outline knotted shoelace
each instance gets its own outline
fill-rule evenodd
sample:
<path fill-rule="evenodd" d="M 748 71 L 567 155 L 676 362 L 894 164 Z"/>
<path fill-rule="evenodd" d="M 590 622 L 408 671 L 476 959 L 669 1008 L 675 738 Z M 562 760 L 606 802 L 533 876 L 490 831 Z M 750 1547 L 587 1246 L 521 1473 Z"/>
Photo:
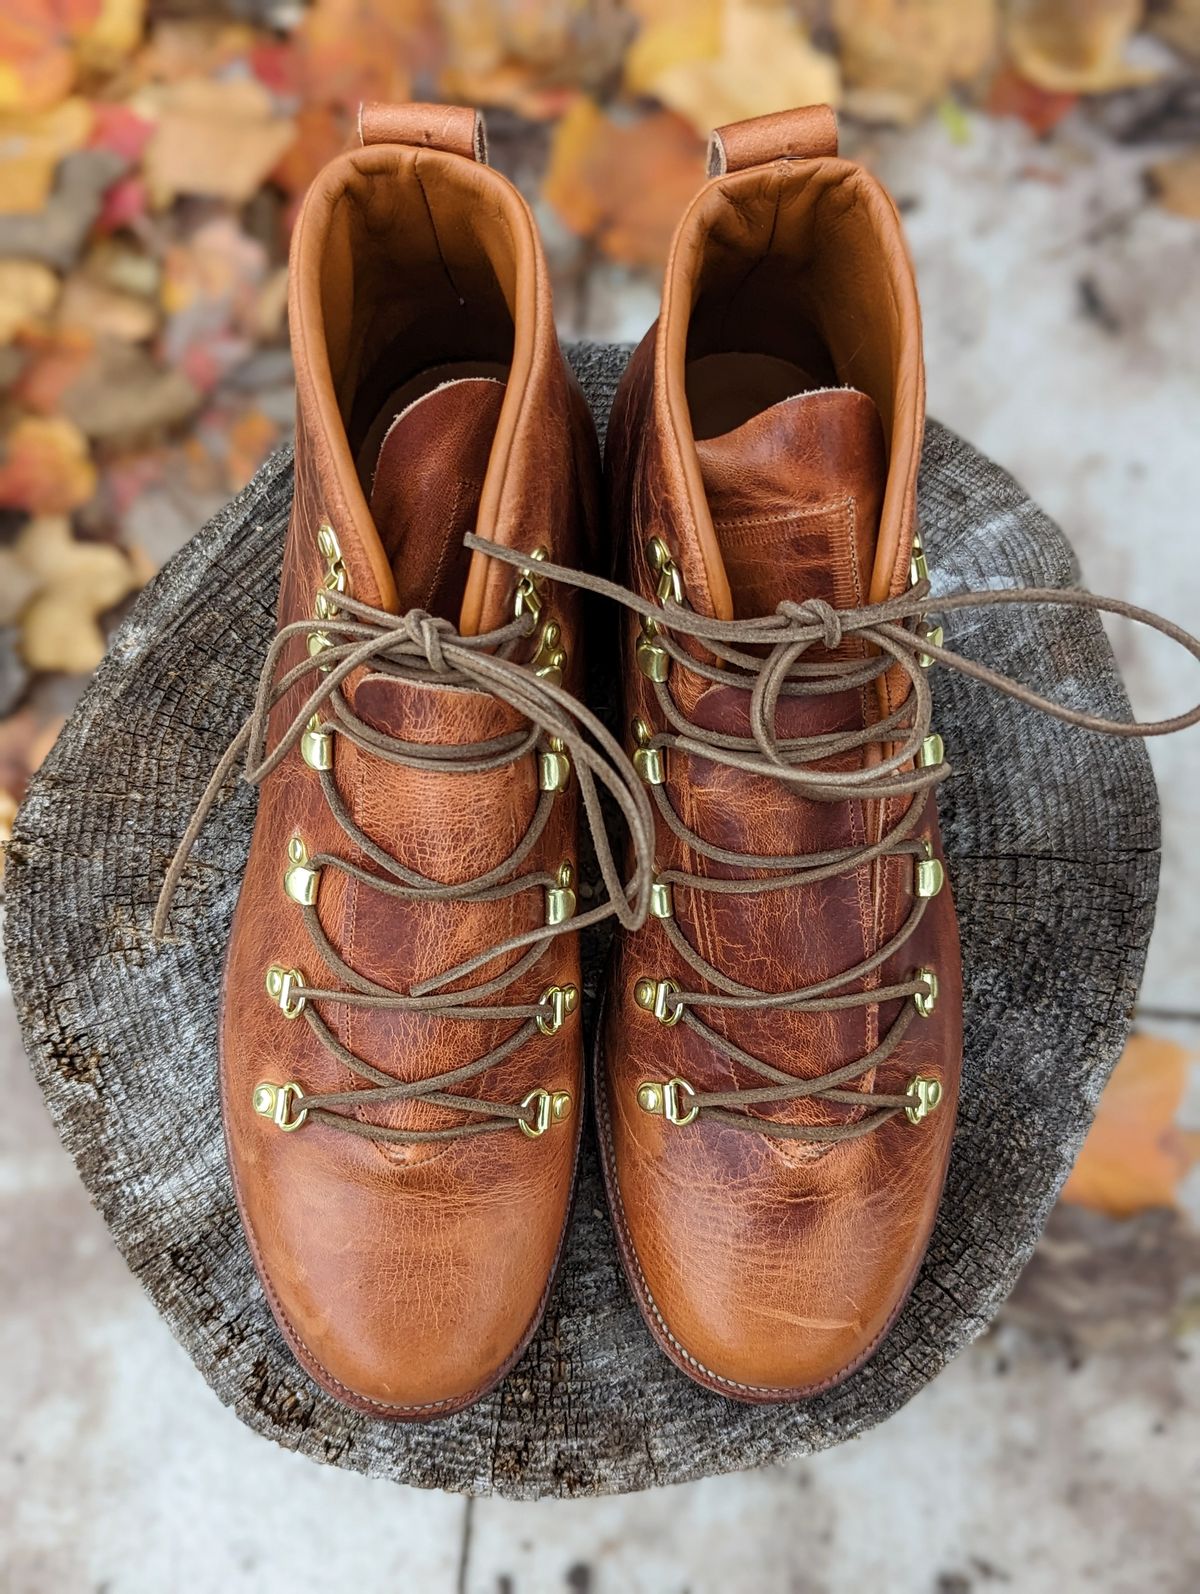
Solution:
<path fill-rule="evenodd" d="M 1075 727 L 1125 738 L 1170 734 L 1200 722 L 1200 705 L 1170 719 L 1144 723 L 1115 721 L 1046 699 L 1013 678 L 953 652 L 922 629 L 928 612 L 1044 604 L 1108 614 L 1138 622 L 1176 642 L 1200 662 L 1200 640 L 1173 623 L 1138 606 L 1078 589 L 1018 588 L 963 592 L 933 599 L 927 578 L 882 603 L 839 610 L 821 599 L 781 602 L 773 615 L 733 621 L 706 617 L 670 596 L 655 604 L 613 582 L 545 563 L 538 575 L 599 593 L 640 616 L 674 664 L 722 686 L 749 694 L 749 736 L 720 733 L 697 725 L 681 712 L 666 682 L 652 682 L 665 730 L 654 732 L 645 747 L 704 758 L 753 776 L 775 779 L 806 799 L 825 803 L 907 801 L 902 813 L 872 842 L 815 853 L 767 856 L 718 847 L 693 831 L 673 809 L 664 782 L 650 785 L 660 818 L 685 848 L 726 868 L 756 871 L 752 877 L 723 878 L 670 868 L 655 877 L 664 887 L 745 897 L 829 880 L 881 858 L 927 858 L 927 844 L 916 834 L 931 794 L 952 772 L 944 759 L 924 767 L 918 759 L 932 724 L 927 658 Z M 894 1054 L 920 1013 L 915 999 L 931 994 L 925 970 L 905 981 L 852 989 L 897 955 L 915 933 L 932 898 L 916 895 L 905 923 L 869 956 L 834 977 L 784 992 L 762 992 L 715 967 L 686 938 L 673 915 L 659 920 L 673 949 L 708 988 L 665 990 L 662 1022 L 684 1022 L 708 1045 L 766 1082 L 761 1086 L 703 1093 L 688 1088 L 687 1110 L 735 1128 L 805 1142 L 835 1142 L 868 1134 L 914 1105 L 914 1097 L 851 1087 Z M 696 1009 L 831 1013 L 907 999 L 886 1034 L 868 1054 L 810 1079 L 800 1079 L 751 1054 L 701 1020 Z M 776 727 L 780 699 L 823 696 L 867 687 L 897 665 L 909 679 L 901 704 L 877 721 L 846 730 L 785 738 Z M 863 1116 L 834 1124 L 793 1124 L 762 1117 L 751 1110 L 806 1099 L 857 1109 Z M 838 770 L 817 767 L 831 758 L 877 748 L 876 761 Z M 524 570 L 529 560 L 468 535 L 464 542 Z M 808 657 L 815 647 L 833 655 L 850 638 L 864 644 L 864 658 Z M 707 658 L 682 645 L 698 644 Z"/>
<path fill-rule="evenodd" d="M 461 1094 L 461 1089 L 540 1033 L 552 1034 L 562 1020 L 544 998 L 538 1003 L 503 1003 L 497 999 L 541 960 L 555 938 L 614 916 L 629 929 L 643 922 L 648 908 L 654 828 L 651 806 L 623 751 L 596 717 L 568 692 L 513 657 L 538 627 L 530 612 L 485 635 L 462 637 L 451 623 L 415 609 L 399 617 L 338 593 L 336 615 L 292 622 L 277 632 L 262 666 L 253 710 L 218 762 L 168 868 L 154 915 L 153 934 L 161 939 L 189 855 L 222 788 L 240 757 L 245 782 L 260 785 L 309 731 L 341 737 L 386 763 L 449 775 L 482 773 L 517 764 L 549 740 L 565 752 L 577 777 L 608 900 L 579 915 L 518 933 L 399 993 L 361 975 L 342 958 L 323 930 L 314 905 L 302 905 L 304 923 L 317 956 L 342 984 L 298 988 L 299 1009 L 318 1041 L 365 1085 L 344 1091 L 302 1095 L 301 1112 L 351 1133 L 411 1144 L 537 1124 L 532 1101 L 514 1105 Z M 442 1019 L 520 1021 L 515 1031 L 486 1054 L 466 1064 L 417 1081 L 401 1081 L 345 1048 L 314 1008 L 324 1001 L 358 1009 L 428 1013 Z M 317 771 L 323 795 L 340 829 L 379 873 L 330 852 L 306 859 L 310 869 L 333 868 L 393 899 L 427 902 L 487 902 L 556 884 L 556 877 L 540 870 L 518 873 L 543 834 L 556 796 L 543 790 L 526 832 L 503 861 L 462 883 L 446 884 L 408 867 L 367 836 L 348 811 L 330 768 Z M 481 742 L 431 745 L 404 741 L 361 720 L 349 703 L 344 683 L 361 666 L 400 680 L 487 693 L 516 710 L 528 727 Z M 458 1126 L 422 1131 L 392 1128 L 360 1119 L 359 1112 L 408 1100 L 468 1114 Z M 629 827 L 637 866 L 628 887 L 624 884 L 604 827 L 599 788 L 607 789 Z M 274 746 L 267 749 L 271 708 L 296 684 L 310 676 L 317 682 Z M 331 644 L 276 677 L 288 643 L 319 631 Z M 468 986 L 457 985 L 490 962 L 520 953 L 503 972 Z"/>

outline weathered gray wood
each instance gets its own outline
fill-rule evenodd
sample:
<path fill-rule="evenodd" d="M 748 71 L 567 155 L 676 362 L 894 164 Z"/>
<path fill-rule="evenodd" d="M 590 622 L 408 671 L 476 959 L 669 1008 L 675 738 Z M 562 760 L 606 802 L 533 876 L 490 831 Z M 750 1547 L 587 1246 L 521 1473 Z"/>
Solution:
<path fill-rule="evenodd" d="M 26 1044 L 52 1118 L 129 1264 L 215 1393 L 255 1430 L 320 1460 L 414 1484 L 525 1497 L 630 1490 L 794 1457 L 850 1438 L 892 1414 L 989 1322 L 1030 1254 L 1125 1036 L 1151 925 L 1158 867 L 1157 803 L 1144 748 L 1077 733 L 941 672 L 934 686 L 954 773 L 942 809 L 963 933 L 968 1034 L 964 1096 L 949 1182 L 932 1248 L 910 1303 L 876 1358 L 841 1388 L 805 1404 L 777 1409 L 736 1406 L 690 1385 L 655 1350 L 623 1284 L 590 1150 L 584 1165 L 566 1264 L 540 1336 L 506 1384 L 470 1412 L 420 1428 L 348 1413 L 308 1382 L 287 1354 L 259 1290 L 239 1227 L 224 1158 L 216 1089 L 215 990 L 253 816 L 253 792 L 232 788 L 205 831 L 175 908 L 172 944 L 156 949 L 148 925 L 162 871 L 215 760 L 246 712 L 273 620 L 281 544 L 291 496 L 291 455 L 281 451 L 147 588 L 32 787 L 20 814 L 8 862 L 7 956 Z M 1064 538 L 1004 473 L 942 427 L 930 424 L 921 491 L 923 521 L 938 589 L 998 582 L 1069 583 L 1077 573 Z M 1082 613 L 1003 610 L 953 617 L 950 644 L 1070 700 L 1121 713 L 1128 705 L 1099 623 Z M 625 352 L 585 346 L 572 354 L 597 413 L 606 413 Z M 594 651 L 598 670 L 615 656 L 605 639 Z M 593 998 L 600 948 L 588 955 Z"/>

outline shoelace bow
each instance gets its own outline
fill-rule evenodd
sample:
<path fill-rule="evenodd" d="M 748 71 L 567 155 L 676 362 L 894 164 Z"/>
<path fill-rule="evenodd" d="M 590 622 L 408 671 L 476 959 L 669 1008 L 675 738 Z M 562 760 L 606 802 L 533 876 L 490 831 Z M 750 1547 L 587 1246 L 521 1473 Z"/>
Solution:
<path fill-rule="evenodd" d="M 512 656 L 535 633 L 537 617 L 527 612 L 491 633 L 463 638 L 451 623 L 415 609 L 399 617 L 338 593 L 336 615 L 292 622 L 278 631 L 263 662 L 253 710 L 218 762 L 168 869 L 154 915 L 153 934 L 161 939 L 189 855 L 223 786 L 240 756 L 246 782 L 259 785 L 310 730 L 344 738 L 383 762 L 447 774 L 476 774 L 515 764 L 553 738 L 576 772 L 608 899 L 586 912 L 515 935 L 400 993 L 362 976 L 339 955 L 322 928 L 314 905 L 302 905 L 304 923 L 317 955 L 343 986 L 300 986 L 295 1001 L 319 1042 L 366 1086 L 344 1091 L 303 1095 L 296 1121 L 312 1115 L 348 1132 L 407 1144 L 536 1125 L 535 1091 L 520 1105 L 461 1095 L 458 1090 L 515 1052 L 538 1032 L 553 1033 L 562 1019 L 547 1002 L 503 1004 L 496 999 L 536 964 L 559 934 L 577 932 L 612 915 L 632 929 L 647 916 L 654 825 L 650 805 L 622 750 L 598 719 L 572 695 Z M 521 1020 L 514 1032 L 480 1058 L 422 1080 L 403 1082 L 345 1048 L 313 1008 L 324 1001 L 366 1010 L 400 1010 L 466 1020 Z M 429 745 L 402 741 L 357 717 L 343 687 L 360 666 L 425 685 L 477 689 L 514 708 L 529 727 L 479 743 Z M 527 831 L 503 861 L 466 882 L 448 885 L 407 867 L 368 837 L 347 811 L 330 768 L 318 769 L 322 793 L 340 829 L 379 872 L 328 852 L 304 860 L 310 869 L 335 868 L 393 899 L 446 902 L 485 902 L 555 885 L 556 877 L 543 871 L 518 872 L 545 830 L 555 795 L 543 789 Z M 423 1131 L 391 1128 L 360 1119 L 359 1112 L 403 1101 L 416 1101 L 469 1114 L 459 1126 Z M 628 887 L 623 883 L 603 824 L 599 788 L 606 787 L 628 824 L 638 864 Z M 310 675 L 318 681 L 271 751 L 267 751 L 270 710 L 295 684 Z M 320 631 L 331 644 L 276 677 L 282 654 L 292 640 Z M 496 959 L 519 955 L 503 972 L 473 985 L 447 990 Z"/>
<path fill-rule="evenodd" d="M 926 844 L 915 836 L 930 795 L 951 773 L 944 759 L 923 768 L 919 755 L 931 728 L 932 704 L 926 657 L 1075 727 L 1121 737 L 1165 735 L 1200 723 L 1200 705 L 1170 719 L 1144 723 L 1114 721 L 1048 700 L 1008 676 L 951 651 L 922 628 L 931 607 L 940 614 L 1005 605 L 1046 604 L 1107 613 L 1145 625 L 1178 643 L 1200 662 L 1200 640 L 1168 620 L 1135 605 L 1077 589 L 1017 588 L 957 593 L 933 599 L 927 578 L 882 603 L 840 610 L 820 599 L 781 602 L 772 616 L 728 621 L 704 616 L 670 597 L 655 603 L 612 582 L 549 564 L 538 565 L 539 575 L 603 595 L 641 616 L 674 663 L 710 681 L 749 692 L 749 737 L 723 734 L 696 725 L 679 710 L 666 682 L 653 681 L 661 718 L 670 728 L 652 733 L 644 748 L 702 757 L 750 775 L 774 778 L 805 798 L 821 802 L 910 800 L 898 818 L 871 843 L 810 854 L 767 856 L 722 849 L 695 833 L 674 811 L 662 781 L 650 785 L 660 818 L 685 847 L 722 866 L 759 872 L 752 878 L 715 877 L 672 868 L 657 875 L 659 885 L 742 897 L 817 883 L 886 857 L 926 858 Z M 916 895 L 907 920 L 874 953 L 853 967 L 813 985 L 777 993 L 760 991 L 716 968 L 685 938 L 673 914 L 660 920 L 672 947 L 708 989 L 661 991 L 664 1023 L 686 1022 L 705 1042 L 767 1083 L 757 1087 L 702 1093 L 687 1087 L 685 1123 L 698 1113 L 738 1129 L 807 1142 L 831 1142 L 866 1135 L 915 1104 L 913 1096 L 850 1088 L 895 1053 L 919 1013 L 916 1001 L 931 994 L 925 971 L 897 983 L 847 990 L 889 962 L 914 935 L 931 898 Z M 698 1009 L 831 1013 L 908 998 L 883 1039 L 866 1055 L 811 1079 L 800 1079 L 743 1050 L 696 1015 Z M 906 673 L 910 687 L 902 703 L 883 718 L 852 730 L 786 738 L 775 729 L 780 698 L 825 695 L 867 687 L 896 665 Z M 805 1099 L 858 1109 L 864 1116 L 835 1124 L 790 1124 L 759 1116 L 746 1109 Z M 828 770 L 815 765 L 875 745 L 878 761 L 848 770 Z M 805 658 L 815 646 L 832 655 L 850 637 L 866 645 L 864 659 Z M 527 558 L 467 535 L 465 543 L 524 570 Z M 715 663 L 686 648 L 677 638 L 698 644 Z"/>

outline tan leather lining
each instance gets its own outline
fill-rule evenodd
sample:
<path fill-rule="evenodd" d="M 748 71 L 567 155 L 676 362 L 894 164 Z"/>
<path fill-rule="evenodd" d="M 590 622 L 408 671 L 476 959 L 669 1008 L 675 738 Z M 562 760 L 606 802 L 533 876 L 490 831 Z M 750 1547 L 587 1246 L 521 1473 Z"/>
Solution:
<path fill-rule="evenodd" d="M 854 163 L 825 157 L 810 161 L 781 161 L 712 180 L 702 188 L 679 225 L 667 270 L 657 352 L 663 377 L 655 396 L 666 453 L 664 468 L 676 481 L 675 503 L 691 507 L 694 536 L 681 547 L 689 593 L 721 617 L 733 611 L 697 461 L 686 391 L 687 360 L 727 350 L 760 351 L 793 361 L 823 380 L 850 385 L 870 395 L 879 409 L 889 450 L 889 477 L 869 598 L 874 601 L 904 586 L 907 571 L 924 405 L 918 306 L 898 217 L 883 187 Z"/>
<path fill-rule="evenodd" d="M 436 149 L 381 143 L 352 151 L 326 167 L 311 188 L 293 239 L 291 309 L 301 423 L 314 447 L 326 453 L 322 475 L 335 500 L 324 507 L 341 529 L 356 591 L 364 600 L 394 608 L 397 599 L 391 571 L 371 520 L 353 456 L 391 390 L 426 367 L 459 358 L 507 364 L 510 376 L 480 509 L 481 533 L 508 542 L 503 495 L 505 467 L 515 440 L 537 425 L 527 398 L 540 334 L 539 314 L 550 302 L 529 209 L 510 183 L 483 165 Z M 460 624 L 468 635 L 479 629 L 488 573 L 477 555 L 471 566 Z"/>

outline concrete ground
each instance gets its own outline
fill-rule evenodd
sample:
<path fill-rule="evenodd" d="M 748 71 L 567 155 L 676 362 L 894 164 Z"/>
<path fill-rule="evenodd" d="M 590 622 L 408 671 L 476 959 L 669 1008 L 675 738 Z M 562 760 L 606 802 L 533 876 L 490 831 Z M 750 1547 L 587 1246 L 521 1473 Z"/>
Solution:
<path fill-rule="evenodd" d="M 1200 1193 L 1193 1175 L 1182 1216 L 1152 1212 L 1122 1225 L 1064 1208 L 996 1328 L 881 1430 L 810 1462 L 635 1497 L 530 1506 L 429 1495 L 315 1466 L 252 1435 L 218 1405 L 126 1271 L 45 1118 L 7 1005 L 0 1017 L 0 1367 L 0 1587 L 10 1594 L 275 1594 L 344 1589 L 431 1594 L 725 1594 L 833 1594 L 870 1587 L 896 1594 L 978 1594 L 986 1590 L 1185 1594 L 1200 1586 L 1200 1392 Z M 972 121 L 970 142 L 957 147 L 940 125 L 872 142 L 870 156 L 905 208 L 926 315 L 930 409 L 1011 470 L 1068 530 L 1093 588 L 1130 597 L 1195 626 L 1200 618 L 1200 226 L 1167 214 L 1146 197 L 1141 172 L 1153 150 L 1120 150 L 1074 117 L 1044 146 L 1015 125 Z M 1160 911 L 1142 1003 L 1143 1027 L 1167 1027 L 1200 1053 L 1200 858 L 1192 842 L 1200 777 L 1200 732 L 1153 748 L 1164 803 L 1165 862 Z M 572 247 L 546 222 L 561 280 L 563 333 L 636 338 L 655 313 L 654 285 L 606 268 L 590 282 L 583 321 L 571 289 Z M 1153 644 L 1123 633 L 1115 640 L 1143 717 L 1190 703 L 1200 681 Z M 1188 1121 L 1200 1126 L 1200 1091 L 1193 1091 Z"/>

